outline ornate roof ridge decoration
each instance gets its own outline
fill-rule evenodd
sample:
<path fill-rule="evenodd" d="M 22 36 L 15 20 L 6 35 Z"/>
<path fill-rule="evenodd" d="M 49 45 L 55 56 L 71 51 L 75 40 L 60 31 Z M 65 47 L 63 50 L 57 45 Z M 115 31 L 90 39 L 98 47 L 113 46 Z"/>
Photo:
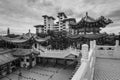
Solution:
<path fill-rule="evenodd" d="M 82 18 L 84 20 L 88 22 L 95 22 L 97 20 L 93 18 L 88 15 L 88 12 L 86 12 L 86 16 Z"/>
<path fill-rule="evenodd" d="M 86 28 L 89 27 L 87 28 L 92 27 L 99 27 L 97 28 L 103 27 L 103 28 L 110 24 L 110 23 L 114 23 L 113 22 L 112 20 L 108 18 L 108 19 L 103 16 L 101 16 L 97 19 L 91 18 L 93 17 L 88 16 L 88 13 L 86 13 L 86 16 L 81 19 L 78 23 L 74 24 L 70 24 L 71 28 L 76 29 L 78 29 L 86 27 Z"/>

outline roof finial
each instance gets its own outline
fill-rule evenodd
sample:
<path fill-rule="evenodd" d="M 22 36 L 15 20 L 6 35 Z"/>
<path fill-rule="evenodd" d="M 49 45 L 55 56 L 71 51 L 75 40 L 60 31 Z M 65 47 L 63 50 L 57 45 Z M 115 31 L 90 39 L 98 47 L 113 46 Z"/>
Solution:
<path fill-rule="evenodd" d="M 88 12 L 86 12 L 86 16 L 88 16 Z"/>

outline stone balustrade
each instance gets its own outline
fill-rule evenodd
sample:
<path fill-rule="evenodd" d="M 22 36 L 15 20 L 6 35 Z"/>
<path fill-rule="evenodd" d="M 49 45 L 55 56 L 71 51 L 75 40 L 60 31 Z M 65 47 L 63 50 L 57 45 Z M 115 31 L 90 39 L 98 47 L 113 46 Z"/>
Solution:
<path fill-rule="evenodd" d="M 120 59 L 120 52 L 119 54 L 120 50 L 119 41 L 117 39 L 116 42 L 115 46 L 105 46 L 97 45 L 96 48 L 96 57 L 105 58 L 115 58 Z"/>
<path fill-rule="evenodd" d="M 95 56 L 95 49 L 96 41 L 91 41 L 90 44 L 90 50 L 88 49 L 88 45 L 86 44 L 82 45 L 82 55 L 81 64 L 78 68 L 74 75 L 73 76 L 71 80 L 93 80 L 94 69 L 95 59 L 96 59 Z"/>
<path fill-rule="evenodd" d="M 82 45 L 82 55 L 81 64 L 76 71 L 73 76 L 71 80 L 93 80 L 94 69 L 94 65 L 95 63 L 96 57 L 107 58 L 116 58 L 120 59 L 120 52 L 119 54 L 120 50 L 119 42 L 120 41 L 116 40 L 116 45 L 114 46 L 104 46 L 96 45 L 96 41 L 91 41 L 90 44 L 90 50 L 88 50 L 88 46 L 86 44 Z"/>

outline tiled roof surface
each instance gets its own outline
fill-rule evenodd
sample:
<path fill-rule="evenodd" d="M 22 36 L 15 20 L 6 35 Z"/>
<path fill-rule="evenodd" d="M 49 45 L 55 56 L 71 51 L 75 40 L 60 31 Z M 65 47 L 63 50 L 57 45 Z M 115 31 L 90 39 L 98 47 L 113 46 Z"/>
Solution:
<path fill-rule="evenodd" d="M 87 15 L 84 17 L 83 18 L 84 20 L 88 22 L 95 22 L 96 20 L 91 17 Z"/>
<path fill-rule="evenodd" d="M 12 53 L 9 51 L 4 52 L 6 51 L 2 52 L 1 51 L 0 58 L 0 65 L 10 62 L 16 59 L 18 58 L 13 57 Z"/>
<path fill-rule="evenodd" d="M 12 54 L 15 56 L 25 56 L 30 55 L 32 51 L 30 50 L 32 49 L 16 49 Z"/>

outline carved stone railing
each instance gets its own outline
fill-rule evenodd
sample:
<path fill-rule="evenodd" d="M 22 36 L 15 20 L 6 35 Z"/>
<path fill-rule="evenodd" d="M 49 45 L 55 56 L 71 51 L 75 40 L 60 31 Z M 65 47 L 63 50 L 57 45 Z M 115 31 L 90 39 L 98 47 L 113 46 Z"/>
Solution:
<path fill-rule="evenodd" d="M 56 57 L 58 56 L 59 57 L 62 56 L 60 57 L 64 56 L 63 57 L 67 56 L 71 54 L 78 56 L 79 56 L 80 52 L 81 51 L 70 47 L 66 49 L 62 50 L 56 50 L 48 49 L 44 47 L 41 46 L 37 49 L 33 47 L 32 49 L 41 53 L 39 54 L 42 56 L 47 56 L 45 57 L 49 56 L 47 57 L 55 56 L 53 57 L 57 56 Z"/>
<path fill-rule="evenodd" d="M 115 58 L 120 59 L 120 52 L 119 54 L 120 50 L 119 42 L 120 41 L 116 40 L 116 45 L 115 46 L 111 46 L 99 45 L 96 46 L 96 57 L 103 58 L 114 58 L 117 59 Z"/>
<path fill-rule="evenodd" d="M 81 64 L 73 76 L 71 80 L 93 80 L 94 70 L 95 58 L 96 60 L 95 55 L 95 51 L 96 41 L 91 41 L 90 44 L 90 50 L 88 50 L 88 45 L 84 44 L 83 46 L 82 44 L 82 55 Z"/>

